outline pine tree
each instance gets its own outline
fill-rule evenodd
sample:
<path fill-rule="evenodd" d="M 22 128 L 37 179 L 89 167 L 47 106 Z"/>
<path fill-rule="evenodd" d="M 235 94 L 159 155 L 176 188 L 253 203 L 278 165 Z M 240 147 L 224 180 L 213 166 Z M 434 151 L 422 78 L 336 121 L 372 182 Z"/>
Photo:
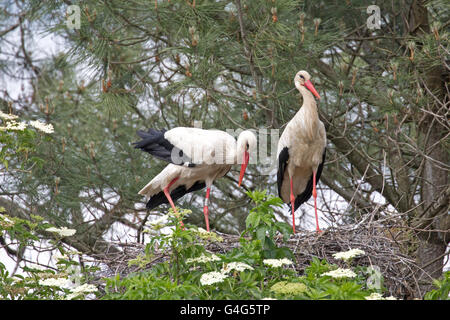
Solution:
<path fill-rule="evenodd" d="M 133 149 L 131 143 L 137 139 L 134 131 L 150 127 L 165 128 L 194 125 L 194 121 L 202 121 L 203 128 L 283 129 L 301 105 L 301 97 L 293 88 L 293 76 L 302 68 L 312 74 L 315 86 L 323 97 L 319 105 L 320 116 L 326 127 L 329 144 L 326 163 L 320 184 L 321 190 L 332 190 L 346 205 L 332 205 L 323 199 L 326 215 L 343 224 L 363 221 L 369 215 L 378 220 L 396 217 L 396 230 L 409 236 L 410 252 L 424 270 L 419 276 L 418 297 L 428 290 L 431 278 L 439 278 L 450 239 L 448 161 L 449 59 L 448 25 L 450 10 L 446 1 L 405 0 L 392 2 L 378 1 L 218 0 L 113 1 L 6 1 L 0 11 L 0 68 L 3 82 L 13 79 L 28 86 L 18 98 L 5 89 L 3 99 L 12 103 L 14 112 L 26 118 L 39 118 L 55 125 L 55 134 L 41 141 L 34 157 L 46 160 L 28 172 L 0 169 L 4 176 L 0 189 L 0 204 L 14 213 L 37 213 L 57 224 L 75 226 L 82 235 L 69 244 L 86 253 L 102 252 L 108 245 L 107 233 L 122 224 L 140 232 L 148 214 L 137 191 L 166 165 Z M 213 186 L 211 223 L 214 228 L 227 232 L 242 230 L 250 201 L 236 185 L 237 171 L 225 177 Z M 246 188 L 266 188 L 276 195 L 275 178 L 259 165 L 250 165 Z M 41 59 L 32 44 L 42 36 L 40 31 L 65 40 L 59 54 Z M 202 224 L 201 193 L 180 200 L 179 205 L 193 209 L 190 222 Z M 68 4 L 80 7 L 80 28 L 68 28 Z M 380 9 L 380 28 L 369 28 L 367 7 L 374 4 Z M 279 218 L 290 219 L 279 210 Z"/>

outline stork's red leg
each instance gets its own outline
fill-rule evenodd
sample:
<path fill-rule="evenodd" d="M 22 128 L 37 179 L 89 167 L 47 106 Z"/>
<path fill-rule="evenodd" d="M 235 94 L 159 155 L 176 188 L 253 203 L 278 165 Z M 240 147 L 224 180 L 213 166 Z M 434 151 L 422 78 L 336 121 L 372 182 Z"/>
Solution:
<path fill-rule="evenodd" d="M 177 211 L 173 201 L 170 195 L 169 188 L 180 178 L 178 177 L 177 177 L 171 181 L 164 189 L 164 193 L 170 204 L 175 213 L 177 213 Z M 184 226 L 184 225 L 182 221 L 180 219 L 180 223 L 183 228 Z"/>
<path fill-rule="evenodd" d="M 317 210 L 317 206 L 316 201 L 317 197 L 316 184 L 316 171 L 313 171 L 313 191 L 312 193 L 314 200 L 315 217 L 316 221 L 316 230 L 318 233 L 322 232 L 319 227 L 318 215 Z"/>
<path fill-rule="evenodd" d="M 293 231 L 294 235 L 295 233 L 295 208 L 294 201 L 295 203 L 295 198 L 293 194 L 293 181 L 291 177 L 290 179 L 290 198 L 292 211 L 292 215 Z"/>
<path fill-rule="evenodd" d="M 208 206 L 210 193 L 210 189 L 208 186 L 206 193 L 205 202 L 203 210 L 205 219 L 206 226 L 206 230 L 209 232 L 209 219 Z"/>

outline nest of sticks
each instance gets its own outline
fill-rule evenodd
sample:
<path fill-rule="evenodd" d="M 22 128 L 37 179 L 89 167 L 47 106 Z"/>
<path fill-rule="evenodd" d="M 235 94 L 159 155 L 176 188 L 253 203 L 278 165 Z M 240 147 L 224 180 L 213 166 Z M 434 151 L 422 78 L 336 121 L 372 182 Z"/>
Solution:
<path fill-rule="evenodd" d="M 408 246 L 407 239 L 403 237 L 404 233 L 399 232 L 395 235 L 396 228 L 391 228 L 383 224 L 371 223 L 367 225 L 348 225 L 344 227 L 328 228 L 319 235 L 314 231 L 299 231 L 286 242 L 282 241 L 281 237 L 276 240 L 278 246 L 285 246 L 290 248 L 296 258 L 295 267 L 300 276 L 304 269 L 309 265 L 313 257 L 326 260 L 341 267 L 348 267 L 346 262 L 332 258 L 335 253 L 357 248 L 365 251 L 365 255 L 353 259 L 351 266 L 371 266 L 382 274 L 384 281 L 383 285 L 389 293 L 399 299 L 412 299 L 414 295 L 414 289 L 418 282 L 415 276 L 420 269 L 412 257 L 406 254 Z M 129 261 L 138 258 L 144 254 L 145 244 L 135 243 L 113 243 L 122 249 L 121 253 L 111 254 L 93 257 L 102 267 L 99 277 L 108 277 L 118 274 L 124 277 L 131 273 L 151 268 L 153 264 L 159 263 L 169 259 L 170 252 L 166 251 L 156 253 L 150 261 L 145 261 L 145 266 L 134 263 L 130 264 Z M 224 253 L 240 246 L 238 235 L 216 233 L 224 239 L 220 242 L 207 242 L 205 248 L 212 253 Z"/>

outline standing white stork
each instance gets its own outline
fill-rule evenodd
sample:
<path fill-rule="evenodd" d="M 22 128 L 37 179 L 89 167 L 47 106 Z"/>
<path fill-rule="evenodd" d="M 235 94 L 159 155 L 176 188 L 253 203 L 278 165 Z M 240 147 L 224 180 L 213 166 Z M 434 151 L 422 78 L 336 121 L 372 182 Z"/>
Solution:
<path fill-rule="evenodd" d="M 215 180 L 225 175 L 231 168 L 233 164 L 241 163 L 238 159 L 242 159 L 239 181 L 240 186 L 250 158 L 256 149 L 257 141 L 256 137 L 250 130 L 242 131 L 237 140 L 231 135 L 221 130 L 207 130 L 197 128 L 179 127 L 167 131 L 151 129 L 147 132 L 143 131 L 138 131 L 141 141 L 135 143 L 135 147 L 147 152 L 160 159 L 171 162 L 138 193 L 149 198 L 146 207 L 152 209 L 164 203 L 169 203 L 176 213 L 174 201 L 191 192 L 206 188 L 206 195 L 203 209 L 207 231 L 209 231 L 208 205 L 211 186 Z"/>
<path fill-rule="evenodd" d="M 319 120 L 316 102 L 313 96 L 313 93 L 319 100 L 320 97 L 310 80 L 310 75 L 305 71 L 299 71 L 295 76 L 294 80 L 295 86 L 299 91 L 303 98 L 303 105 L 292 119 L 288 123 L 279 140 L 277 153 L 278 163 L 277 181 L 279 195 L 285 203 L 290 203 L 291 207 L 293 226 L 293 230 L 295 234 L 295 211 L 300 205 L 308 200 L 313 194 L 316 222 L 316 228 L 317 232 L 321 232 L 319 225 L 316 200 L 317 196 L 316 185 L 320 177 L 323 167 L 325 159 L 326 135 L 324 124 Z"/>

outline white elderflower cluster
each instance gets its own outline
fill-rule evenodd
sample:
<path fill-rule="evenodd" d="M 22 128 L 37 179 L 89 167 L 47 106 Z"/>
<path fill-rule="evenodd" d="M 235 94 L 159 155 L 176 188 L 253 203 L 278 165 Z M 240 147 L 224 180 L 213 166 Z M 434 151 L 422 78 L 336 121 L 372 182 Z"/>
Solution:
<path fill-rule="evenodd" d="M 247 270 L 254 270 L 254 268 L 247 264 L 242 262 L 229 262 L 231 263 L 224 264 L 224 265 L 221 271 L 224 273 L 230 272 L 234 270 L 240 272 Z"/>
<path fill-rule="evenodd" d="M 11 120 L 6 123 L 6 126 L 2 126 L 0 127 L 0 131 L 10 130 L 15 131 L 23 131 L 27 126 L 28 125 L 24 122 L 20 122 L 20 123 L 14 120 Z"/>
<path fill-rule="evenodd" d="M 65 278 L 46 278 L 48 279 L 43 279 L 39 280 L 39 284 L 43 286 L 50 286 L 63 287 L 67 287 L 71 283 L 69 279 Z"/>
<path fill-rule="evenodd" d="M 201 285 L 205 286 L 206 285 L 211 285 L 216 283 L 220 283 L 224 281 L 228 276 L 226 274 L 219 272 L 214 271 L 212 272 L 206 273 L 201 276 L 200 281 Z"/>
<path fill-rule="evenodd" d="M 65 298 L 69 300 L 70 300 L 84 294 L 89 293 L 93 293 L 98 291 L 97 287 L 95 285 L 89 284 L 84 284 L 77 287 L 73 288 L 70 289 L 71 293 Z"/>
<path fill-rule="evenodd" d="M 48 133 L 53 133 L 54 131 L 53 125 L 51 124 L 46 124 L 37 120 L 35 121 L 30 121 L 30 125 L 34 127 L 43 132 Z"/>
<path fill-rule="evenodd" d="M 293 282 L 282 281 L 275 283 L 270 289 L 270 291 L 280 294 L 287 295 L 296 295 L 304 293 L 307 289 L 307 287 L 305 284 L 297 282 Z"/>
<path fill-rule="evenodd" d="M 14 120 L 18 118 L 18 116 L 16 115 L 11 114 L 7 114 L 1 111 L 0 112 L 0 118 L 4 119 L 5 120 Z"/>
<path fill-rule="evenodd" d="M 384 299 L 382 295 L 379 293 L 375 292 L 371 294 L 370 295 L 365 297 L 366 300 L 382 300 Z"/>
<path fill-rule="evenodd" d="M 150 221 L 147 222 L 146 225 L 156 230 L 157 230 L 161 229 L 167 225 L 168 221 L 168 215 L 166 214 L 154 220 Z"/>
<path fill-rule="evenodd" d="M 371 294 L 370 295 L 365 297 L 366 300 L 398 300 L 394 296 L 384 297 L 379 293 L 375 292 Z"/>
<path fill-rule="evenodd" d="M 346 261 L 347 261 L 355 257 L 366 254 L 365 251 L 358 249 L 350 249 L 350 250 L 333 254 L 333 257 L 336 259 L 340 259 Z"/>
<path fill-rule="evenodd" d="M 263 262 L 264 264 L 269 266 L 272 267 L 281 267 L 284 265 L 292 265 L 293 263 L 292 261 L 286 258 L 282 258 L 284 259 L 264 259 Z"/>
<path fill-rule="evenodd" d="M 210 256 L 208 256 L 204 254 L 203 253 L 200 257 L 194 258 L 188 258 L 186 261 L 186 263 L 204 263 L 216 261 L 220 261 L 221 260 L 217 255 L 213 254 Z"/>
<path fill-rule="evenodd" d="M 47 232 L 51 232 L 56 233 L 63 237 L 72 236 L 76 233 L 76 230 L 74 229 L 70 229 L 66 227 L 57 228 L 53 227 L 51 227 L 46 229 Z"/>
<path fill-rule="evenodd" d="M 211 231 L 209 232 L 206 230 L 200 227 L 196 227 L 198 228 L 191 228 L 190 230 L 197 235 L 200 239 L 213 241 L 218 242 L 223 242 L 223 238 L 214 232 Z"/>
<path fill-rule="evenodd" d="M 338 268 L 338 269 L 327 272 L 322 274 L 324 276 L 330 276 L 334 278 L 353 278 L 357 276 L 351 269 L 342 268 Z"/>
<path fill-rule="evenodd" d="M 9 114 L 3 113 L 5 112 L 0 111 L 0 119 L 2 119 L 6 122 L 6 126 L 0 126 L 0 131 L 23 131 L 28 125 L 26 122 L 19 122 L 17 121 L 18 117 L 17 115 Z M 30 125 L 35 128 L 43 132 L 48 133 L 52 133 L 54 132 L 54 128 L 52 124 L 47 124 L 37 120 L 33 121 L 30 121 L 29 124 Z"/>

